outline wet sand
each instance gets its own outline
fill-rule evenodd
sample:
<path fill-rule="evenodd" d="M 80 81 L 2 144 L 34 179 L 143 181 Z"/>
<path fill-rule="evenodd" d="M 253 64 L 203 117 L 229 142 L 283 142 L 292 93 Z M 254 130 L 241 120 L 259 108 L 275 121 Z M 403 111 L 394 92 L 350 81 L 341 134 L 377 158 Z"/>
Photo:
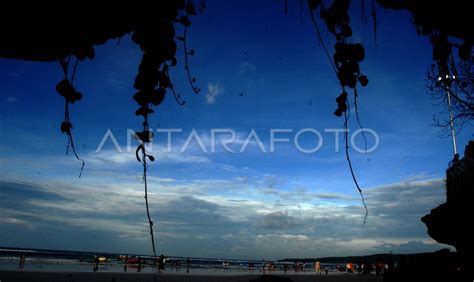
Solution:
<path fill-rule="evenodd" d="M 109 273 L 71 272 L 58 272 L 36 271 L 0 271 L 0 282 L 7 282 L 33 281 L 38 282 L 60 281 L 69 282 L 130 282 L 135 281 L 154 282 L 154 274 L 146 273 Z M 314 275 L 264 275 L 207 275 L 185 274 L 156 274 L 157 281 L 168 282 L 185 282 L 189 281 L 208 282 L 228 281 L 229 282 L 250 282 L 254 281 L 258 282 L 275 281 L 288 282 L 292 281 L 296 282 L 323 281 L 333 282 L 344 281 L 382 281 L 382 278 L 373 276 L 364 276 L 337 274 L 325 276 L 325 275 L 318 276 Z"/>

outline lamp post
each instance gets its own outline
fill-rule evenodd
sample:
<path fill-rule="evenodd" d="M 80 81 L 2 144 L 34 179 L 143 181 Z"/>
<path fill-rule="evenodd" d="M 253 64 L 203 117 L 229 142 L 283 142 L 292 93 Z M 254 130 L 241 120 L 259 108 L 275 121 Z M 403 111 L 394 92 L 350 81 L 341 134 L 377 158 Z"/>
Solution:
<path fill-rule="evenodd" d="M 453 146 L 453 151 L 455 156 L 457 155 L 456 132 L 455 134 L 454 121 L 452 108 L 451 97 L 451 91 L 449 87 L 450 87 L 452 81 L 456 79 L 455 75 L 450 76 L 446 74 L 445 79 L 445 83 L 446 87 L 445 92 L 447 97 L 449 114 L 450 120 L 451 133 Z M 440 83 L 443 79 L 444 78 L 440 76 L 439 78 L 438 76 L 438 80 Z"/>

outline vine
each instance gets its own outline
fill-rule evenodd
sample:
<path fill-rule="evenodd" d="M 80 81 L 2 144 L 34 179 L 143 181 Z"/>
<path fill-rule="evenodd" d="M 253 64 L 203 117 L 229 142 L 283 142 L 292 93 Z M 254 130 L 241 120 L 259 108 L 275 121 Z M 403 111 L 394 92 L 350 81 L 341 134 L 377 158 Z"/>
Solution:
<path fill-rule="evenodd" d="M 353 169 L 350 157 L 347 137 L 348 129 L 348 115 L 347 111 L 350 109 L 346 87 L 353 89 L 354 95 L 354 106 L 356 114 L 356 118 L 360 128 L 363 129 L 360 122 L 357 102 L 358 94 L 356 87 L 358 82 L 364 88 L 368 83 L 368 77 L 360 72 L 359 63 L 363 61 L 365 57 L 365 51 L 363 46 L 358 43 L 355 44 L 347 42 L 347 38 L 352 37 L 352 30 L 349 24 L 349 17 L 348 12 L 350 0 L 337 0 L 333 1 L 329 8 L 325 8 L 321 0 L 308 0 L 308 4 L 312 23 L 316 31 L 319 43 L 324 50 L 332 67 L 336 74 L 342 88 L 342 93 L 335 99 L 338 106 L 333 115 L 340 117 L 344 114 L 345 143 L 345 151 L 346 157 L 353 180 L 361 197 L 365 209 L 364 226 L 368 215 L 368 210 L 362 190 L 359 185 Z M 336 42 L 334 46 L 335 52 L 332 59 L 323 40 L 316 20 L 314 15 L 314 11 L 319 8 L 320 10 L 320 18 L 324 21 L 329 32 L 335 36 Z M 367 144 L 364 134 L 363 136 L 365 144 Z"/>
<path fill-rule="evenodd" d="M 172 92 L 176 102 L 180 105 L 184 105 L 185 102 L 175 90 L 170 77 L 169 66 L 173 67 L 177 65 L 176 53 L 177 49 L 177 44 L 175 40 L 175 24 L 180 24 L 184 26 L 184 36 L 178 36 L 177 39 L 183 41 L 183 45 L 185 56 L 185 69 L 187 73 L 190 84 L 194 93 L 198 94 L 201 89 L 194 85 L 197 79 L 191 78 L 188 59 L 187 55 L 194 55 L 194 50 L 187 51 L 186 41 L 187 29 L 191 24 L 189 17 L 191 15 L 196 15 L 195 7 L 191 2 L 183 3 L 183 5 L 176 4 L 174 9 L 166 10 L 160 14 L 160 17 L 147 19 L 135 30 L 132 36 L 132 40 L 139 45 L 143 53 L 138 73 L 135 79 L 134 88 L 138 91 L 134 94 L 133 98 L 139 106 L 135 114 L 143 117 L 142 130 L 135 133 L 136 138 L 141 141 L 136 150 L 136 155 L 137 161 L 141 163 L 143 167 L 143 179 L 145 196 L 145 202 L 153 253 L 155 263 L 157 260 L 153 222 L 151 216 L 149 207 L 147 174 L 148 166 L 147 160 L 153 162 L 156 158 L 146 152 L 146 146 L 152 139 L 153 135 L 149 128 L 149 115 L 154 113 L 153 107 L 157 107 L 163 102 L 168 88 Z M 205 2 L 201 0 L 200 12 L 205 8 Z M 184 10 L 186 14 L 179 16 L 179 10 Z"/>
<path fill-rule="evenodd" d="M 190 73 L 190 69 L 189 65 L 188 56 L 189 55 L 193 56 L 195 53 L 194 49 L 192 49 L 188 52 L 186 43 L 187 35 L 187 30 L 189 26 L 188 21 L 185 21 L 184 35 L 182 36 L 178 36 L 177 39 L 183 42 L 184 55 L 185 63 L 185 68 L 187 75 L 188 80 L 193 92 L 198 95 L 201 90 L 201 89 L 193 84 L 196 82 L 196 78 L 192 77 Z M 186 12 L 186 16 L 191 15 L 196 15 L 195 10 L 191 10 Z"/>
<path fill-rule="evenodd" d="M 73 125 L 70 118 L 69 105 L 81 100 L 83 99 L 83 94 L 75 89 L 73 85 L 76 73 L 79 60 L 76 56 L 76 61 L 73 67 L 73 72 L 70 79 L 68 79 L 68 74 L 69 64 L 71 60 L 71 55 L 66 59 L 60 60 L 60 64 L 63 70 L 64 75 L 64 79 L 59 82 L 56 86 L 56 90 L 65 100 L 65 110 L 64 119 L 60 127 L 61 132 L 67 135 L 67 141 L 66 154 L 68 154 L 70 147 L 77 160 L 82 162 L 80 172 L 78 177 L 81 177 L 85 165 L 85 161 L 81 158 L 77 154 L 72 133 Z"/>

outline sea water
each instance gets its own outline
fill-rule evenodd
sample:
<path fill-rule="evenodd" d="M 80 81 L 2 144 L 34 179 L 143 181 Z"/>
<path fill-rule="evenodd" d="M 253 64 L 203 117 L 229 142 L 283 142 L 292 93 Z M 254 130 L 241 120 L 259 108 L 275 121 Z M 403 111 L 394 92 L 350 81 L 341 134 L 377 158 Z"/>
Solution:
<path fill-rule="evenodd" d="M 108 262 L 101 262 L 97 271 L 102 272 L 138 272 L 149 273 L 157 271 L 152 265 L 153 257 L 146 255 L 140 255 L 126 254 L 129 258 L 133 256 L 140 257 L 145 259 L 145 263 L 139 268 L 135 265 L 128 265 L 124 269 L 124 262 L 118 258 L 121 254 L 49 250 L 27 249 L 0 248 L 0 270 L 19 270 L 19 257 L 24 254 L 26 258 L 23 270 L 40 271 L 88 272 L 94 271 L 94 256 L 103 256 L 107 258 Z M 243 260 L 211 258 L 190 258 L 189 272 L 195 274 L 217 274 L 221 275 L 250 274 L 261 274 L 263 271 L 263 262 L 259 260 Z M 167 257 L 165 273 L 187 274 L 187 257 Z M 271 273 L 283 273 L 283 266 L 284 262 L 275 262 L 275 268 Z M 307 264 L 304 271 L 299 271 L 298 274 L 314 274 L 314 270 L 311 264 Z M 333 272 L 335 265 L 329 263 L 327 266 Z M 287 270 L 291 275 L 295 270 Z M 294 265 L 288 261 L 287 265 Z"/>

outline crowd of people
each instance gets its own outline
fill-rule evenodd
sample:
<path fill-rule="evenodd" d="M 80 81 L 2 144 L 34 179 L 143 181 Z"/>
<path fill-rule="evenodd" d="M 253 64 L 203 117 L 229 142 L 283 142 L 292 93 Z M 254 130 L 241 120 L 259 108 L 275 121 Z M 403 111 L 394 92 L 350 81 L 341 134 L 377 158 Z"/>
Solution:
<path fill-rule="evenodd" d="M 131 268 L 136 269 L 136 272 L 141 272 L 144 266 L 148 266 L 153 268 L 151 269 L 156 269 L 158 273 L 165 273 L 165 266 L 168 259 L 162 254 L 158 258 L 150 260 L 146 260 L 146 259 L 139 256 L 134 256 L 128 257 L 128 255 L 122 255 L 118 257 L 118 261 L 122 261 L 123 271 L 126 272 Z M 169 268 L 175 268 L 176 271 L 181 271 L 183 261 L 177 260 L 169 264 Z M 95 272 L 99 270 L 100 261 L 99 260 L 99 256 L 94 256 L 93 263 L 93 271 Z M 189 273 L 190 269 L 190 258 L 187 258 L 186 263 L 186 272 Z"/>
<path fill-rule="evenodd" d="M 263 260 L 261 264 L 261 272 L 264 274 L 269 274 L 276 270 L 283 270 L 285 274 L 290 271 L 299 272 L 314 271 L 316 275 L 329 275 L 329 266 L 316 261 L 312 265 L 304 262 L 282 263 L 275 263 L 271 261 L 267 261 Z M 390 265 L 381 262 L 377 263 L 360 263 L 356 264 L 349 261 L 346 265 L 335 265 L 334 270 L 338 272 L 342 272 L 347 274 L 368 275 L 383 276 L 384 273 L 397 269 L 397 264 L 396 262 Z M 147 262 L 144 258 L 133 256 L 129 258 L 127 255 L 121 256 L 117 259 L 122 262 L 124 272 L 127 272 L 130 267 L 136 269 L 137 272 L 141 272 L 142 268 L 146 265 L 150 266 L 159 273 L 164 273 L 167 259 L 162 253 L 158 259 L 153 259 L 151 263 Z M 104 257 L 94 256 L 93 263 L 93 271 L 95 272 L 99 270 L 99 266 Z M 177 271 L 181 271 L 183 261 L 177 260 L 171 262 L 169 268 L 173 268 Z M 19 259 L 19 269 L 23 269 L 25 265 L 26 256 L 22 254 Z M 189 273 L 190 269 L 190 258 L 187 258 L 186 263 L 186 272 Z M 257 270 L 255 263 L 251 262 L 248 265 L 249 270 Z M 229 266 L 229 262 L 227 260 L 222 264 L 224 269 Z"/>
<path fill-rule="evenodd" d="M 278 263 L 268 262 L 262 261 L 262 274 L 270 273 L 276 270 L 282 270 L 285 274 L 291 271 L 296 274 L 299 272 L 313 272 L 317 275 L 327 275 L 331 272 L 335 272 L 348 274 L 367 275 L 383 276 L 383 274 L 389 271 L 397 269 L 397 263 L 389 264 L 380 262 L 378 263 L 361 263 L 357 264 L 350 262 L 342 265 L 324 264 L 318 261 L 312 263 L 300 262 L 288 263 L 289 262 Z"/>

